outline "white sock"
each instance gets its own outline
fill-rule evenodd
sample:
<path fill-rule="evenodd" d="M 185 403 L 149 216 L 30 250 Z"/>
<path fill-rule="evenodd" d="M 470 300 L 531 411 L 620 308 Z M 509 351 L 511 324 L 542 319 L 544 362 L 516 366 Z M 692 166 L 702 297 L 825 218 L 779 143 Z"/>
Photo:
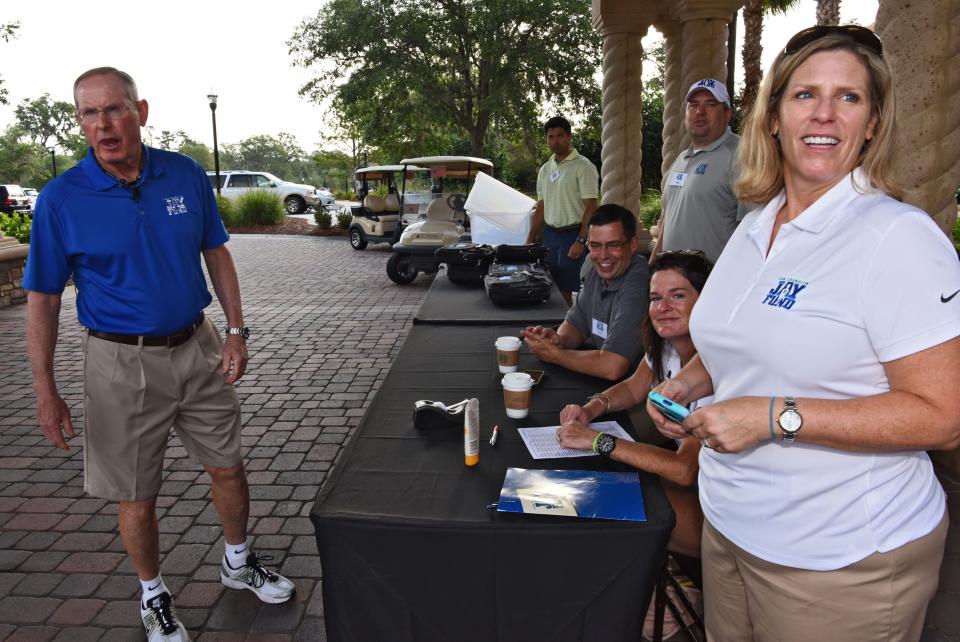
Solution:
<path fill-rule="evenodd" d="M 143 593 L 142 596 L 142 605 L 146 606 L 147 601 L 165 592 L 169 592 L 162 579 L 162 577 L 159 573 L 155 578 L 148 580 L 144 580 L 140 579 Z"/>
<path fill-rule="evenodd" d="M 230 544 L 225 541 L 225 558 L 230 568 L 237 569 L 245 565 L 247 557 L 250 551 L 247 541 L 240 544 Z"/>

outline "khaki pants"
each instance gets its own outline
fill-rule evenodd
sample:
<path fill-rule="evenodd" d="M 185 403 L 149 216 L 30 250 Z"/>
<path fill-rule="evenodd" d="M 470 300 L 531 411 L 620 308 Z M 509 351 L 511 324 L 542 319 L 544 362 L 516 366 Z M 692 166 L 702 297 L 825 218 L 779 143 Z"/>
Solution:
<path fill-rule="evenodd" d="M 719 642 L 916 642 L 920 637 L 928 604 L 936 592 L 948 525 L 946 512 L 939 525 L 928 535 L 886 553 L 876 553 L 850 566 L 833 571 L 811 571 L 776 565 L 749 554 L 732 543 L 705 520 L 702 545 L 705 611 L 708 640 Z"/>

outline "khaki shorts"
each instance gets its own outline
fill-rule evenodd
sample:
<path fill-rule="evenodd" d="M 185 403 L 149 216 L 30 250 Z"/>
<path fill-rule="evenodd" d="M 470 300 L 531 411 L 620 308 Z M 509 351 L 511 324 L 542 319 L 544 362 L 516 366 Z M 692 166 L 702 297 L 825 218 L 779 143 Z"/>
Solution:
<path fill-rule="evenodd" d="M 171 427 L 176 431 L 191 458 L 206 466 L 231 467 L 241 463 L 240 440 L 241 429 L 240 406 L 235 390 L 223 380 L 220 336 L 210 320 L 205 319 L 192 338 L 175 348 L 128 345 L 84 335 L 84 490 L 93 496 L 116 501 L 136 501 L 157 496 L 161 486 L 164 455 Z"/>

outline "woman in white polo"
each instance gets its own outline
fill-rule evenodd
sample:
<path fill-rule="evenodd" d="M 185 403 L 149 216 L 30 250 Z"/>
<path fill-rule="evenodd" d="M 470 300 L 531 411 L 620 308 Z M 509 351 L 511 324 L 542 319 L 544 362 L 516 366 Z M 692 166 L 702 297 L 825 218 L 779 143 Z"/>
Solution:
<path fill-rule="evenodd" d="M 897 192 L 891 177 L 895 112 L 890 74 L 877 36 L 862 27 L 815 27 L 795 34 L 767 74 L 740 146 L 742 174 L 736 187 L 740 200 L 763 204 L 743 220 L 719 259 L 692 315 L 691 332 L 699 355 L 659 391 L 683 403 L 714 393 L 714 403 L 692 413 L 681 427 L 647 406 L 662 433 L 674 438 L 690 433 L 702 440 L 700 495 L 706 519 L 703 536 L 704 590 L 708 631 L 716 641 L 771 640 L 917 641 L 929 601 L 935 593 L 947 527 L 944 497 L 925 450 L 960 446 L 960 272 L 955 250 L 927 214 L 891 198 Z"/>

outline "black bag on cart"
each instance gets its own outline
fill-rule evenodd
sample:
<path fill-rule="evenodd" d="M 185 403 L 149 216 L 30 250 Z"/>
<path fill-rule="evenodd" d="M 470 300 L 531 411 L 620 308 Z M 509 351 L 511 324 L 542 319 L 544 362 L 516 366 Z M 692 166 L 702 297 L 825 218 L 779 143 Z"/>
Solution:
<path fill-rule="evenodd" d="M 493 303 L 504 306 L 537 304 L 548 301 L 553 287 L 553 282 L 548 270 L 544 265 L 532 263 L 515 264 L 499 263 L 493 263 L 483 281 L 487 294 Z"/>
<path fill-rule="evenodd" d="M 447 264 L 447 275 L 450 281 L 459 285 L 478 286 L 483 285 L 483 278 L 487 273 L 490 265 L 494 259 L 494 250 L 491 246 L 464 242 L 459 242 L 439 248 L 435 251 L 435 256 L 438 262 Z"/>
<path fill-rule="evenodd" d="M 503 244 L 497 246 L 495 250 L 496 258 L 496 262 L 504 264 L 513 264 L 542 263 L 546 255 L 547 251 L 544 246 L 536 244 L 514 245 L 507 245 Z"/>

